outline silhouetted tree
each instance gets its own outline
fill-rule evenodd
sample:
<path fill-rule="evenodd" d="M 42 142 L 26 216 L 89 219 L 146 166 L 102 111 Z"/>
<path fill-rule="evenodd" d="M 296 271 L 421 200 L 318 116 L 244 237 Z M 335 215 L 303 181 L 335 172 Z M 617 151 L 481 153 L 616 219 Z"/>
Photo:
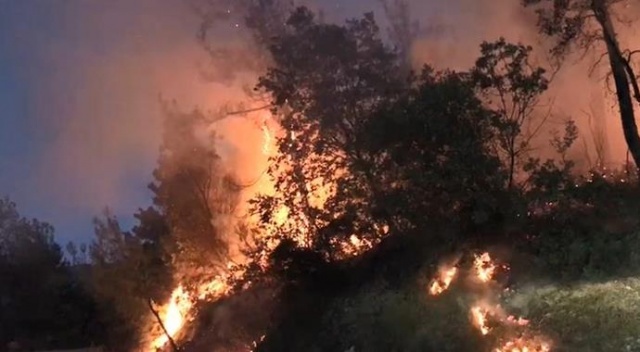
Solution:
<path fill-rule="evenodd" d="M 558 58 L 563 58 L 574 48 L 585 50 L 593 50 L 604 45 L 609 62 L 610 71 L 615 84 L 615 88 L 625 140 L 636 165 L 640 165 L 640 137 L 638 133 L 633 104 L 634 98 L 640 105 L 640 91 L 632 58 L 636 51 L 626 50 L 621 47 L 615 27 L 616 11 L 623 11 L 621 7 L 629 4 L 629 1 L 606 0 L 570 0 L 562 1 L 540 0 L 523 0 L 524 5 L 535 8 L 538 16 L 538 26 L 542 34 L 556 39 L 556 44 L 551 52 Z"/>
<path fill-rule="evenodd" d="M 17 342 L 22 348 L 31 349 L 72 348 L 87 345 L 93 341 L 99 343 L 101 338 L 101 329 L 95 310 L 95 304 L 82 285 L 82 281 L 65 260 L 59 245 L 55 243 L 53 226 L 35 219 L 29 220 L 19 214 L 15 204 L 8 199 L 0 199 L 0 312 L 0 349 L 4 350 L 9 342 Z"/>

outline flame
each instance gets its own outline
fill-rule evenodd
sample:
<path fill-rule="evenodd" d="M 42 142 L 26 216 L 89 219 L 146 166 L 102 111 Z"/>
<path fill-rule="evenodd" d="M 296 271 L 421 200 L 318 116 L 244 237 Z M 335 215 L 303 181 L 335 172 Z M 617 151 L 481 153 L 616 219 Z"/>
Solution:
<path fill-rule="evenodd" d="M 490 312 L 486 309 L 479 306 L 475 306 L 471 308 L 472 323 L 481 331 L 482 335 L 487 335 L 491 329 L 487 325 L 487 317 Z"/>
<path fill-rule="evenodd" d="M 475 256 L 474 264 L 474 270 L 475 268 L 477 278 L 483 283 L 487 283 L 492 280 L 495 273 L 496 267 L 491 258 L 488 252 L 484 252 L 483 254 Z"/>
<path fill-rule="evenodd" d="M 458 270 L 456 266 L 452 266 L 450 267 L 445 267 L 439 270 L 439 274 L 437 278 L 435 278 L 430 286 L 429 291 L 430 295 L 438 295 L 442 293 L 447 290 L 456 275 Z"/>
<path fill-rule="evenodd" d="M 531 339 L 521 338 L 517 338 L 512 340 L 505 342 L 502 346 L 495 349 L 494 352 L 549 352 L 551 349 L 549 342 L 542 341 L 538 338 Z"/>
<path fill-rule="evenodd" d="M 548 352 L 551 350 L 550 343 L 540 336 L 526 337 L 523 333 L 524 329 L 529 326 L 529 320 L 511 315 L 507 315 L 499 304 L 489 304 L 483 302 L 472 305 L 470 309 L 470 316 L 473 326 L 477 328 L 484 337 L 490 334 L 494 331 L 489 325 L 489 318 L 493 323 L 511 328 L 505 330 L 502 341 L 506 341 L 501 346 L 494 349 L 493 352 Z M 472 278 L 478 279 L 482 284 L 487 284 L 493 280 L 496 270 L 498 267 L 493 261 L 489 253 L 485 252 L 479 255 L 474 255 L 474 260 L 472 266 Z M 444 266 L 439 270 L 439 274 L 437 278 L 433 280 L 429 292 L 432 295 L 437 295 L 445 291 L 455 277 L 457 272 L 456 265 L 448 267 Z M 507 265 L 500 265 L 501 268 L 508 269 Z"/>
<path fill-rule="evenodd" d="M 168 334 L 173 338 L 180 332 L 185 322 L 185 317 L 192 307 L 193 303 L 189 296 L 185 291 L 182 285 L 179 285 L 172 293 L 169 301 L 166 306 L 164 315 L 162 318 L 163 324 Z M 153 347 L 160 350 L 169 340 L 167 335 L 163 333 L 152 342 Z"/>
<path fill-rule="evenodd" d="M 219 298 L 229 290 L 229 286 L 226 281 L 228 275 L 222 275 L 217 277 L 213 280 L 200 285 L 196 290 L 195 294 L 190 295 L 181 284 L 174 289 L 169 300 L 165 305 L 163 310 L 165 314 L 161 314 L 161 320 L 168 334 L 171 338 L 175 338 L 183 329 L 192 310 L 197 301 L 209 298 L 214 300 Z M 152 341 L 152 345 L 154 349 L 161 349 L 167 344 L 169 339 L 167 334 L 163 333 Z"/>
<path fill-rule="evenodd" d="M 529 324 L 529 320 L 525 319 L 521 317 L 515 318 L 515 317 L 511 315 L 507 317 L 506 322 L 511 325 L 518 326 L 526 326 Z"/>
<path fill-rule="evenodd" d="M 263 342 L 266 336 L 267 335 L 262 335 L 259 339 L 258 341 L 254 341 L 252 342 L 250 352 L 254 352 L 254 351 L 258 346 L 259 343 Z"/>

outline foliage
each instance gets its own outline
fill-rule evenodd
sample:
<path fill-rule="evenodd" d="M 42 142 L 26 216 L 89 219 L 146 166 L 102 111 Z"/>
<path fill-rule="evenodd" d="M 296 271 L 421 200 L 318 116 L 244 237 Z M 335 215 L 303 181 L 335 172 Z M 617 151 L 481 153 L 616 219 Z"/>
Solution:
<path fill-rule="evenodd" d="M 197 110 L 190 113 L 181 113 L 167 105 L 163 139 L 158 165 L 154 172 L 154 181 L 149 187 L 153 193 L 154 206 L 160 214 L 166 227 L 164 246 L 170 255 L 176 276 L 175 280 L 191 288 L 204 281 L 210 280 L 226 267 L 228 259 L 228 236 L 233 232 L 235 210 L 238 203 L 240 189 L 221 164 L 220 158 L 215 151 L 216 136 L 211 129 L 212 120 Z"/>
<path fill-rule="evenodd" d="M 481 55 L 476 61 L 475 66 L 472 70 L 473 79 L 476 83 L 484 100 L 496 113 L 494 124 L 496 129 L 495 147 L 499 153 L 508 172 L 508 188 L 513 188 L 515 179 L 520 170 L 520 165 L 532 148 L 532 141 L 538 134 L 546 121 L 548 114 L 540 116 L 540 97 L 547 89 L 549 83 L 543 68 L 533 66 L 529 59 L 532 47 L 519 44 L 507 43 L 503 37 L 493 43 L 485 42 L 481 43 Z"/>
<path fill-rule="evenodd" d="M 94 339 L 99 339 L 101 334 L 101 323 L 95 315 L 95 303 L 81 285 L 76 272 L 65 260 L 60 247 L 55 242 L 51 225 L 34 219 L 30 220 L 19 215 L 16 205 L 8 199 L 0 199 L 0 312 L 0 349 L 5 349 L 10 342 L 16 343 L 23 348 L 32 349 L 63 347 L 81 347 L 90 343 Z"/>
<path fill-rule="evenodd" d="M 366 155 L 358 135 L 373 112 L 386 101 L 394 98 L 402 87 L 393 53 L 383 43 L 379 37 L 379 31 L 371 13 L 358 20 L 349 20 L 345 26 L 317 23 L 312 13 L 304 8 L 299 8 L 289 17 L 287 33 L 274 39 L 271 50 L 275 65 L 259 81 L 258 88 L 270 94 L 276 106 L 274 110 L 287 134 L 277 142 L 279 152 L 269 173 L 275 178 L 276 195 L 257 199 L 256 210 L 263 220 L 262 229 L 279 237 L 295 239 L 301 245 L 318 251 L 328 258 L 339 258 L 343 253 L 340 244 L 351 235 L 375 240 L 379 235 L 364 205 L 374 186 L 372 177 L 365 172 L 355 173 L 347 171 L 359 164 L 370 165 L 370 156 Z M 284 207 L 288 210 L 288 222 L 279 225 L 276 213 Z"/>

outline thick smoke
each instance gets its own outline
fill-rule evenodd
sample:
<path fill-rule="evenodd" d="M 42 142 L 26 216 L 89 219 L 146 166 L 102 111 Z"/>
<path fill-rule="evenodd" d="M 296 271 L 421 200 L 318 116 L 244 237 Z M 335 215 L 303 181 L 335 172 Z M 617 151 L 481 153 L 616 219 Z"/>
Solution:
<path fill-rule="evenodd" d="M 217 82 L 204 79 L 202 68 L 209 64 L 207 56 L 195 39 L 201 21 L 182 0 L 96 0 L 92 1 L 70 0 L 55 5 L 34 1 L 20 9 L 33 21 L 50 23 L 52 30 L 20 25 L 14 28 L 22 34 L 14 46 L 20 57 L 28 57 L 29 103 L 36 123 L 30 124 L 35 131 L 47 130 L 44 145 L 38 149 L 38 164 L 29 166 L 29 175 L 23 175 L 18 197 L 28 207 L 45 204 L 42 217 L 71 223 L 80 217 L 89 218 L 107 204 L 121 214 L 129 214 L 138 206 L 148 202 L 148 194 L 144 190 L 157 156 L 162 116 L 160 99 L 174 100 L 186 111 L 198 106 L 205 110 L 217 110 L 223 105 L 248 101 L 243 89 L 253 84 L 259 72 L 244 72 Z M 421 23 L 420 37 L 412 49 L 413 64 L 430 63 L 439 68 L 467 69 L 478 55 L 480 42 L 500 37 L 533 45 L 538 51 L 541 64 L 545 63 L 546 46 L 534 28 L 535 18 L 515 0 L 411 0 L 412 16 Z M 618 116 L 611 100 L 605 101 L 602 76 L 588 77 L 589 60 L 594 61 L 598 54 L 574 65 L 571 61 L 555 76 L 549 96 L 555 98 L 554 112 L 559 118 L 570 117 L 577 120 L 583 140 L 577 141 L 573 153 L 586 165 L 596 162 L 594 136 L 603 133 L 607 136 L 603 161 L 618 163 L 624 161 L 626 152 Z M 261 153 L 264 136 L 260 124 L 264 116 L 255 115 L 250 117 L 233 117 L 214 127 L 224 140 L 219 150 L 243 182 L 254 182 L 266 168 L 266 157 Z M 324 11 L 327 20 L 339 20 L 374 9 L 383 29 L 386 24 L 379 0 L 343 1 L 315 0 L 313 6 Z M 210 37 L 219 42 L 223 40 L 243 50 L 248 43 L 237 43 L 235 38 L 248 38 L 241 24 L 228 23 L 217 27 Z M 631 48 L 636 30 L 620 29 Z M 625 13 L 637 13 L 637 8 L 631 8 Z"/>

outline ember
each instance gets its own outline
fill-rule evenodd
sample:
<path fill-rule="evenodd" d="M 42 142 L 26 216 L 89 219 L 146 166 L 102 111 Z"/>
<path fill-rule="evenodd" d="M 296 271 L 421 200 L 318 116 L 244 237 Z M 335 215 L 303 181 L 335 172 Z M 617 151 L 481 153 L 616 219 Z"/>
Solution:
<path fill-rule="evenodd" d="M 507 315 L 499 305 L 488 304 L 484 300 L 483 303 L 475 303 L 470 309 L 471 322 L 480 332 L 484 336 L 492 334 L 494 330 L 489 325 L 489 319 L 497 325 L 508 326 L 512 327 L 506 335 L 514 335 L 517 337 L 511 336 L 503 336 L 507 340 L 499 347 L 495 348 L 494 352 L 550 352 L 550 343 L 541 337 L 537 336 L 529 337 L 521 334 L 523 329 L 529 326 L 529 320 L 511 315 Z M 474 255 L 474 260 L 472 266 L 472 277 L 484 284 L 490 283 L 494 278 L 496 270 L 499 266 L 493 262 L 489 253 L 485 252 L 480 255 Z M 458 270 L 454 265 L 453 267 L 444 267 L 440 270 L 439 275 L 432 283 L 429 290 L 431 295 L 436 295 L 445 291 L 449 286 L 455 277 Z M 515 331 L 521 331 L 516 335 Z M 506 266 L 500 266 L 506 269 Z"/>

